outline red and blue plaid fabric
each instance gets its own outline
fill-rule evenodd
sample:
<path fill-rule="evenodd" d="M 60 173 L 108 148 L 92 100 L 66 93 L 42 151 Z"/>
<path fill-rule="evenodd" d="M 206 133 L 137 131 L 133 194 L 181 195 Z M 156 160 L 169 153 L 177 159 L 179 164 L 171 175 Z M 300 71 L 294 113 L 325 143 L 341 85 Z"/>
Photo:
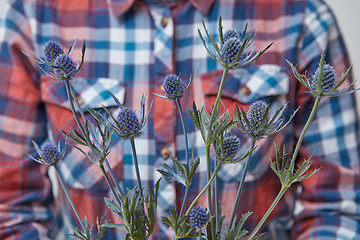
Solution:
<path fill-rule="evenodd" d="M 334 65 L 339 77 L 350 66 L 344 44 L 331 11 L 321 0 L 252 0 L 231 1 L 225 0 L 160 1 L 112 0 L 8 0 L 0 19 L 0 200 L 0 239 L 55 239 L 54 232 L 62 239 L 76 221 L 61 190 L 53 192 L 55 184 L 49 180 L 47 168 L 29 159 L 24 153 L 33 153 L 32 140 L 41 143 L 49 139 L 57 141 L 64 140 L 60 130 L 70 130 L 75 124 L 67 102 L 64 84 L 49 78 L 34 66 L 34 62 L 24 55 L 21 50 L 41 55 L 45 43 L 50 40 L 57 41 L 66 48 L 77 39 L 81 41 L 85 39 L 87 47 L 84 68 L 71 83 L 81 103 L 95 109 L 100 109 L 102 104 L 116 112 L 116 105 L 107 91 L 117 96 L 126 107 L 134 108 L 139 115 L 141 95 L 146 94 L 147 107 L 153 99 L 154 104 L 143 135 L 135 141 L 144 187 L 152 189 L 160 174 L 156 171 L 161 163 L 167 162 L 164 152 L 168 151 L 183 161 L 185 157 L 185 146 L 179 115 L 174 102 L 155 97 L 153 93 L 163 94 L 161 81 L 167 73 L 180 73 L 185 80 L 194 72 L 193 84 L 181 101 L 189 134 L 189 144 L 195 157 L 202 158 L 189 195 L 190 202 L 206 183 L 205 151 L 199 134 L 185 109 L 191 107 L 194 99 L 198 106 L 211 106 L 215 100 L 222 68 L 209 57 L 198 35 L 198 29 L 202 30 L 202 19 L 206 22 L 210 34 L 217 37 L 217 20 L 222 15 L 224 30 L 235 29 L 241 32 L 247 23 L 249 31 L 256 30 L 256 38 L 248 51 L 256 51 L 273 42 L 273 46 L 255 63 L 247 67 L 231 71 L 225 85 L 223 101 L 232 114 L 235 102 L 245 108 L 253 101 L 260 99 L 271 103 L 271 111 L 288 102 L 288 115 L 301 106 L 295 118 L 280 134 L 260 140 L 252 161 L 237 211 L 239 215 L 248 211 L 254 212 L 245 227 L 251 230 L 269 207 L 280 188 L 279 180 L 269 167 L 269 161 L 274 159 L 274 143 L 279 147 L 285 144 L 288 151 L 292 149 L 309 114 L 313 99 L 294 78 L 285 60 L 292 62 L 300 71 L 312 74 L 317 66 L 322 49 L 326 51 L 326 62 Z M 301 147 L 299 161 L 312 156 L 313 167 L 322 168 L 315 176 L 292 187 L 284 196 L 261 231 L 268 233 L 263 239 L 360 239 L 360 197 L 359 124 L 353 95 L 323 100 Z M 100 170 L 77 151 L 69 147 L 66 157 L 58 165 L 82 218 L 87 217 L 88 222 L 95 223 L 96 217 L 104 217 L 110 221 L 120 221 L 104 204 L 104 197 L 112 198 Z M 114 136 L 108 159 L 123 189 L 132 188 L 136 181 L 130 145 Z M 170 208 L 181 204 L 184 193 L 183 186 L 162 179 L 159 192 L 158 219 L 153 239 L 172 239 L 172 232 L 161 221 L 160 216 L 167 214 Z M 230 216 L 244 163 L 224 165 L 219 172 L 220 199 L 223 213 Z M 105 239 L 122 239 L 119 232 L 109 230 Z M 80 57 L 82 44 L 78 44 L 71 56 L 77 61 Z M 250 140 L 237 131 L 245 149 L 249 146 Z M 203 197 L 198 204 L 206 208 L 206 201 Z"/>

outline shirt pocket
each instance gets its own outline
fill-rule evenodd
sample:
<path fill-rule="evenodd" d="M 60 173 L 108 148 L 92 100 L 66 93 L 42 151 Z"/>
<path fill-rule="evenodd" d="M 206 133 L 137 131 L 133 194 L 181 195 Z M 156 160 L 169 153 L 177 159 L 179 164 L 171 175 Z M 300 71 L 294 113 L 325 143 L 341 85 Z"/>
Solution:
<path fill-rule="evenodd" d="M 102 78 L 75 78 L 70 80 L 70 84 L 78 100 L 81 105 L 86 117 L 91 120 L 93 119 L 90 114 L 86 109 L 85 106 L 96 111 L 101 111 L 104 113 L 102 106 L 107 107 L 110 111 L 114 112 L 119 109 L 109 92 L 115 95 L 121 103 L 124 103 L 125 93 L 125 86 L 118 79 Z M 65 182 L 74 189 L 86 189 L 92 191 L 101 192 L 108 189 L 100 168 L 94 164 L 75 148 L 67 147 L 67 153 L 65 157 L 59 165 L 60 171 L 63 173 Z M 50 135 L 54 131 L 53 135 L 55 135 L 61 130 L 69 131 L 76 126 L 73 120 L 69 130 L 68 121 L 73 117 L 67 95 L 65 85 L 63 81 L 57 81 L 44 77 L 41 82 L 42 101 L 46 104 L 47 115 L 49 120 L 48 127 Z M 107 159 L 115 174 L 118 181 L 123 179 L 123 150 L 122 142 L 116 135 L 112 135 L 111 151 Z M 87 153 L 91 150 L 86 147 L 80 147 Z M 71 140 L 68 140 L 68 143 L 74 144 Z"/>
<path fill-rule="evenodd" d="M 289 84 L 289 75 L 278 65 L 267 64 L 265 65 L 253 66 L 231 70 L 228 75 L 224 85 L 222 99 L 223 104 L 225 105 L 231 116 L 234 116 L 235 110 L 235 104 L 242 108 L 246 111 L 252 102 L 259 100 L 263 100 L 270 104 L 270 113 L 275 113 L 277 109 L 288 102 Z M 260 179 L 269 169 L 269 158 L 273 159 L 269 152 L 272 152 L 274 136 L 269 136 L 256 142 L 257 148 L 254 153 L 251 161 L 247 178 L 248 181 Z M 208 107 L 214 104 L 221 80 L 222 70 L 217 70 L 212 72 L 204 74 L 201 78 L 205 95 L 205 102 Z M 245 163 L 245 160 L 236 164 L 223 164 L 218 173 L 219 178 L 226 182 L 239 181 L 241 179 Z M 239 134 L 242 144 L 241 151 L 244 152 L 248 149 L 251 141 L 248 137 L 235 130 Z"/>

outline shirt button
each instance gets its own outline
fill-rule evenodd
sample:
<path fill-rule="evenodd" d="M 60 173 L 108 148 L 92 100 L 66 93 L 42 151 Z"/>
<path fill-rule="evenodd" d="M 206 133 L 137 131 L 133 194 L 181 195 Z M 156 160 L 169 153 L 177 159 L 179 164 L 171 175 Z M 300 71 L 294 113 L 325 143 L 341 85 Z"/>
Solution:
<path fill-rule="evenodd" d="M 161 20 L 161 25 L 165 28 L 167 26 L 168 22 L 168 18 L 167 17 L 163 17 Z"/>
<path fill-rule="evenodd" d="M 251 91 L 250 90 L 247 86 L 243 86 L 241 89 L 241 91 L 244 95 L 248 96 L 246 95 L 250 95 Z"/>
<path fill-rule="evenodd" d="M 166 147 L 165 147 L 161 149 L 160 153 L 161 155 L 164 159 L 168 159 L 170 156 L 170 150 Z"/>

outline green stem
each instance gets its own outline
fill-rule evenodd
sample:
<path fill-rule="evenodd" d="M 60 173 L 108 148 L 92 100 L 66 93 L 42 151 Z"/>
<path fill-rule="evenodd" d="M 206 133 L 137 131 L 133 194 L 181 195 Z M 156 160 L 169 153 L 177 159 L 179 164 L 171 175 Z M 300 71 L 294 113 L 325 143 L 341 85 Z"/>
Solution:
<path fill-rule="evenodd" d="M 206 185 L 196 197 L 191 204 L 188 209 L 186 213 L 184 214 L 187 215 L 189 214 L 191 210 L 199 199 L 207 189 L 208 189 L 215 177 L 222 164 L 222 162 L 220 162 L 216 167 L 210 179 L 207 183 Z"/>
<path fill-rule="evenodd" d="M 210 149 L 210 145 L 206 145 L 206 155 L 207 173 L 207 181 L 211 183 L 213 179 L 210 181 L 211 178 L 216 176 L 216 174 L 211 176 L 211 166 Z M 214 214 L 213 212 L 212 199 L 212 191 L 211 187 L 208 187 L 208 204 L 210 216 L 211 218 Z M 211 239 L 215 239 L 214 224 L 214 220 L 212 219 L 210 220 L 211 230 L 211 234 L 213 238 Z M 211 185 L 210 183 L 209 186 Z M 215 174 L 215 171 L 214 172 Z"/>
<path fill-rule="evenodd" d="M 241 193 L 245 180 L 248 170 L 250 163 L 251 158 L 252 156 L 252 152 L 251 152 L 248 157 L 246 165 L 242 177 L 237 193 L 234 206 L 231 217 L 230 221 L 229 228 L 230 229 L 233 223 L 236 211 L 239 201 Z M 251 145 L 250 149 L 253 149 L 255 145 L 256 141 L 253 137 L 251 141 Z"/>
<path fill-rule="evenodd" d="M 307 120 L 306 124 L 305 124 L 300 136 L 297 142 L 294 152 L 292 156 L 290 169 L 294 170 L 295 162 L 296 158 L 305 135 L 309 127 L 311 122 L 314 117 L 320 102 L 321 98 L 320 96 L 317 96 L 309 117 Z"/>
<path fill-rule="evenodd" d="M 106 157 L 104 160 L 104 161 L 112 179 L 117 189 L 117 190 L 123 198 L 125 196 L 122 190 L 108 161 Z M 72 98 L 70 100 L 70 96 L 68 96 L 71 105 L 72 103 L 72 101 L 74 101 L 83 119 L 85 120 L 85 116 L 84 113 L 81 108 L 80 104 L 77 99 L 77 98 L 68 82 L 69 81 L 65 81 L 66 85 L 66 88 L 70 90 Z M 88 137 L 85 133 L 83 128 L 81 124 L 80 123 L 79 119 L 76 120 L 77 117 L 76 112 L 75 112 L 73 107 L 71 107 L 72 111 L 76 121 L 84 136 L 86 141 L 90 148 L 95 157 L 96 156 L 95 153 L 96 151 L 94 150 L 89 138 Z"/>
<path fill-rule="evenodd" d="M 209 130 L 212 129 L 212 125 L 216 114 L 217 115 L 218 115 L 220 102 L 222 94 L 225 81 L 226 78 L 229 71 L 229 69 L 227 68 L 225 68 L 222 75 L 220 84 L 218 94 L 217 92 L 217 97 L 214 104 L 213 111 L 212 111 L 209 123 Z M 207 143 L 211 142 L 210 141 L 211 131 L 209 131 L 207 138 Z"/>
<path fill-rule="evenodd" d="M 176 98 L 175 101 L 177 105 L 177 107 L 179 111 L 181 121 L 183 129 L 185 140 L 185 144 L 186 162 L 188 167 L 190 170 L 190 165 L 189 150 L 188 143 L 187 130 L 186 128 L 183 114 L 182 109 L 179 98 Z M 190 187 L 186 186 L 185 194 L 184 197 L 179 215 L 179 220 L 182 216 L 186 201 L 188 196 L 189 188 Z"/>
<path fill-rule="evenodd" d="M 247 240 L 251 240 L 255 236 L 262 226 L 270 214 L 276 206 L 280 200 L 283 195 L 289 187 L 283 186 L 282 187 L 280 190 L 280 191 L 275 199 L 260 221 L 252 232 Z"/>
<path fill-rule="evenodd" d="M 70 105 L 74 118 L 80 130 L 84 137 L 94 156 L 97 156 L 96 152 L 93 147 L 91 142 L 82 125 L 75 110 L 74 103 L 73 101 L 75 101 L 82 117 L 85 122 L 85 117 L 78 101 L 70 86 L 69 80 L 65 80 L 65 85 Z M 111 185 L 110 181 L 107 180 L 107 182 L 114 195 L 118 200 L 117 194 Z M 118 182 L 116 180 L 115 184 L 120 194 L 124 197 L 123 191 L 120 190 L 122 189 L 118 186 Z M 117 204 L 121 205 L 120 200 Z M 107 162 L 108 168 L 110 168 L 110 166 Z M 104 175 L 105 178 L 107 178 L 107 175 Z M 97 165 L 101 168 L 103 167 L 101 166 Z M 103 173 L 107 173 L 104 170 Z"/>
<path fill-rule="evenodd" d="M 137 179 L 137 182 L 139 189 L 141 197 L 143 198 L 143 193 L 142 188 L 140 175 L 139 166 L 137 158 L 135 145 L 134 141 L 135 140 L 131 138 L 129 139 L 130 141 L 132 150 L 133 158 L 135 166 L 135 170 Z"/>
<path fill-rule="evenodd" d="M 99 166 L 102 172 L 107 183 L 109 187 L 113 193 L 117 202 L 119 205 L 120 206 L 122 205 L 118 195 L 116 193 L 110 182 L 110 181 L 104 168 L 103 165 L 101 165 Z"/>
<path fill-rule="evenodd" d="M 83 222 L 80 217 L 78 212 L 71 198 L 69 193 L 68 192 L 61 174 L 55 164 L 54 167 L 57 176 L 61 185 L 68 200 L 72 208 L 74 213 L 78 220 L 85 234 L 86 230 L 86 227 L 85 227 Z"/>

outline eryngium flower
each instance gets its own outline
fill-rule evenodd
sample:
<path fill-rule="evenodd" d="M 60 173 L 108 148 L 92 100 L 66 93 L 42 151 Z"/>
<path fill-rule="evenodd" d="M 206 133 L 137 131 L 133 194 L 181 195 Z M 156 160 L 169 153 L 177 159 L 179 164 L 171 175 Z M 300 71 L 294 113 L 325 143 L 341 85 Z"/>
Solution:
<path fill-rule="evenodd" d="M 209 220 L 209 215 L 208 211 L 202 208 L 197 206 L 197 207 L 192 208 L 189 214 L 189 225 L 193 227 L 200 228 L 201 228 L 205 227 Z"/>
<path fill-rule="evenodd" d="M 57 42 L 53 41 L 49 41 L 45 44 L 44 51 L 45 57 L 47 62 L 52 63 L 59 55 L 64 54 L 64 52 L 60 45 Z"/>
<path fill-rule="evenodd" d="M 222 161 L 232 161 L 239 151 L 241 143 L 239 138 L 236 136 L 232 134 L 228 134 L 228 135 L 224 137 L 222 144 L 222 150 L 221 147 L 221 143 L 218 142 L 216 145 L 216 154 L 219 160 Z"/>
<path fill-rule="evenodd" d="M 284 118 L 282 115 L 285 110 L 286 104 L 278 109 L 272 118 L 269 117 L 270 105 L 260 100 L 258 100 L 251 104 L 247 113 L 245 114 L 244 110 L 241 107 L 241 113 L 236 105 L 236 113 L 238 121 L 237 125 L 238 129 L 251 138 L 257 140 L 262 138 L 268 135 L 274 134 L 282 130 L 292 119 L 296 113 L 298 109 L 289 117 L 288 121 L 284 123 Z"/>
<path fill-rule="evenodd" d="M 179 75 L 173 74 L 169 74 L 171 75 L 167 75 L 163 82 L 164 90 L 166 94 L 169 99 L 174 99 L 182 97 L 186 89 L 186 87 Z"/>
<path fill-rule="evenodd" d="M 320 88 L 320 92 L 323 93 L 329 92 L 335 85 L 336 78 L 336 74 L 335 70 L 332 66 L 328 64 L 324 64 L 323 67 L 323 75 L 321 81 Z M 315 72 L 312 79 L 309 80 L 309 85 L 311 89 L 315 90 L 315 91 L 319 89 L 319 71 L 320 71 L 319 67 L 318 67 Z"/>
<path fill-rule="evenodd" d="M 64 157 L 65 153 L 65 151 L 61 151 L 60 148 L 60 143 L 57 147 L 51 143 L 45 143 L 40 149 L 38 145 L 33 141 L 33 143 L 35 150 L 39 156 L 41 158 L 35 158 L 28 154 L 26 155 L 29 157 L 33 160 L 39 163 L 51 166 L 53 166 L 60 160 Z"/>
<path fill-rule="evenodd" d="M 258 100 L 251 104 L 248 111 L 246 115 L 249 122 L 249 127 L 252 133 L 257 136 L 263 135 L 266 130 L 269 120 L 268 115 L 266 115 L 266 109 L 270 106 L 266 103 L 260 100 Z"/>
<path fill-rule="evenodd" d="M 240 38 L 239 32 L 238 34 L 235 30 L 234 30 L 228 30 L 223 36 L 223 40 L 225 43 L 228 39 L 236 37 L 235 38 L 241 39 Z"/>
<path fill-rule="evenodd" d="M 229 64 L 229 65 L 234 63 L 236 59 L 236 57 L 241 47 L 241 40 L 237 37 L 233 37 L 226 40 L 222 46 L 221 44 L 220 50 L 220 54 L 223 61 L 227 64 Z M 243 59 L 245 58 L 244 54 L 242 54 L 239 60 Z"/>
<path fill-rule="evenodd" d="M 61 155 L 61 154 L 58 150 L 56 146 L 55 146 L 51 143 L 47 143 L 42 146 L 41 151 L 42 159 L 47 163 L 50 165 L 52 165 L 54 164 L 62 158 Z"/>
<path fill-rule="evenodd" d="M 135 112 L 128 108 L 123 108 L 119 113 L 117 117 L 117 120 L 119 127 L 120 132 L 123 138 L 127 138 L 137 136 L 138 132 L 140 128 L 140 123 L 135 113 Z"/>
<path fill-rule="evenodd" d="M 75 64 L 71 58 L 71 57 L 65 54 L 60 54 L 55 60 L 52 66 L 52 72 L 60 79 L 69 79 L 74 76 L 75 72 L 76 72 L 76 68 Z"/>

